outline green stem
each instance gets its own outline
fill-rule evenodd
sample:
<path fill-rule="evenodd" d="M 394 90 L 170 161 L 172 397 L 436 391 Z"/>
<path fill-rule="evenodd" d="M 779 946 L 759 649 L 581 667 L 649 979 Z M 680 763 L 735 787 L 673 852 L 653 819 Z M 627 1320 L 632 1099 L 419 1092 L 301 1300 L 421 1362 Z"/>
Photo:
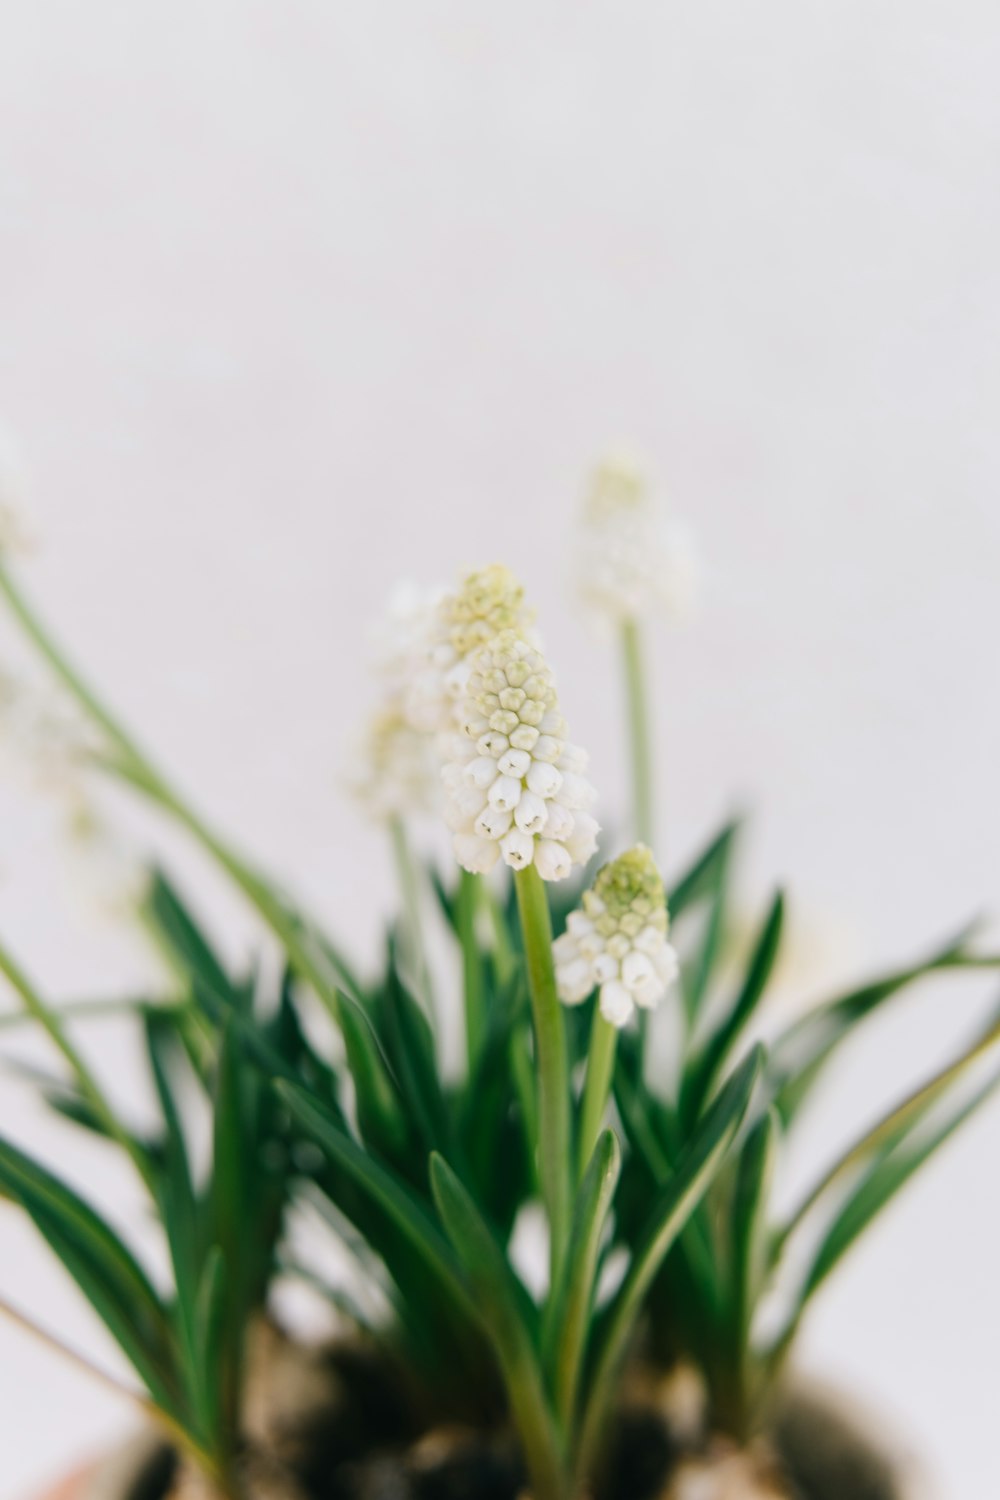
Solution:
<path fill-rule="evenodd" d="M 571 1201 L 571 1154 L 568 1065 L 564 1021 L 556 987 L 552 950 L 551 920 L 544 883 L 533 864 L 515 874 L 515 886 L 522 929 L 534 1023 L 539 1109 L 539 1158 L 540 1178 L 549 1219 L 551 1246 L 551 1287 L 558 1287 L 568 1237 Z"/>
<path fill-rule="evenodd" d="M 634 837 L 653 848 L 655 839 L 654 823 L 651 727 L 643 667 L 642 644 L 637 621 L 629 619 L 622 625 L 622 642 L 631 763 L 633 805 L 632 820 Z"/>
<path fill-rule="evenodd" d="M 417 994 L 429 1019 L 434 1020 L 434 1000 L 420 911 L 420 893 L 418 872 L 403 819 L 395 815 L 388 823 L 403 904 L 408 959 L 412 967 Z"/>
<path fill-rule="evenodd" d="M 97 1079 L 69 1037 L 61 1017 L 46 1003 L 9 952 L 0 944 L 0 971 L 7 979 L 21 1000 L 26 1014 L 32 1017 L 44 1030 L 69 1066 L 84 1097 L 110 1137 L 118 1143 L 131 1159 L 142 1181 L 155 1200 L 159 1186 L 147 1155 L 118 1119 Z"/>
<path fill-rule="evenodd" d="M 582 1181 L 594 1151 L 607 1107 L 614 1067 L 618 1030 L 604 1019 L 599 1009 L 595 1008 L 591 1033 L 581 1114 L 578 1147 L 578 1179 Z"/>
<path fill-rule="evenodd" d="M 99 762 L 103 769 L 113 771 L 173 815 L 223 868 L 279 938 L 295 971 L 314 988 L 336 1019 L 339 1012 L 339 999 L 336 988 L 313 948 L 306 942 L 301 928 L 269 886 L 213 833 L 179 795 L 66 659 L 6 570 L 0 565 L 0 591 L 23 630 L 50 668 L 106 737 L 117 757 Z"/>
<path fill-rule="evenodd" d="M 480 877 L 462 869 L 458 894 L 457 917 L 463 964 L 463 987 L 468 1077 L 473 1077 L 485 1033 L 485 1004 L 482 965 L 476 930 L 477 915 L 480 902 Z"/>

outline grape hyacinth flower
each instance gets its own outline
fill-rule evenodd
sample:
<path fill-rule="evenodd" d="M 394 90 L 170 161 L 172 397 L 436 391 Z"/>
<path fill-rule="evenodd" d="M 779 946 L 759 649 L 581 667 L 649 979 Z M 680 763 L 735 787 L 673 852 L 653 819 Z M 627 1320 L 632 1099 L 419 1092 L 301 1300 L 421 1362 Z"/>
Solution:
<path fill-rule="evenodd" d="M 459 863 L 472 873 L 487 873 L 500 859 L 517 871 L 534 864 L 544 881 L 565 879 L 574 865 L 584 865 L 594 852 L 599 825 L 588 810 L 596 795 L 583 773 L 588 762 L 585 752 L 568 742 L 551 672 L 540 652 L 509 628 L 472 654 L 456 732 L 451 736 L 448 761 L 442 773 L 447 797 L 446 813 Z"/>
<path fill-rule="evenodd" d="M 355 756 L 357 770 L 348 778 L 351 789 L 372 820 L 378 823 L 389 823 L 394 819 L 432 810 L 438 797 L 437 762 L 430 737 L 413 726 L 398 697 L 394 695 L 372 714 L 360 735 Z"/>
<path fill-rule="evenodd" d="M 424 668 L 415 675 L 408 697 L 408 708 L 416 728 L 446 734 L 453 729 L 468 684 L 473 654 L 507 629 L 538 650 L 540 643 L 534 628 L 534 613 L 525 602 L 523 587 L 505 565 L 495 564 L 465 574 L 457 590 L 441 595 L 424 641 Z"/>
<path fill-rule="evenodd" d="M 667 940 L 668 921 L 663 881 L 651 851 L 641 843 L 601 868 L 591 889 L 584 893 L 582 907 L 569 915 L 566 932 L 553 943 L 559 997 L 567 1006 L 581 1003 L 598 987 L 600 1011 L 606 1022 L 619 1029 L 626 1025 L 637 1006 L 649 1010 L 659 1004 L 678 972 L 677 954 Z"/>
<path fill-rule="evenodd" d="M 675 620 L 685 620 L 692 612 L 698 591 L 700 568 L 693 536 L 685 524 L 664 516 L 655 504 L 638 466 L 624 457 L 610 456 L 597 467 L 585 500 L 578 539 L 577 560 L 578 589 L 583 598 L 614 623 L 636 620 L 660 610 Z"/>

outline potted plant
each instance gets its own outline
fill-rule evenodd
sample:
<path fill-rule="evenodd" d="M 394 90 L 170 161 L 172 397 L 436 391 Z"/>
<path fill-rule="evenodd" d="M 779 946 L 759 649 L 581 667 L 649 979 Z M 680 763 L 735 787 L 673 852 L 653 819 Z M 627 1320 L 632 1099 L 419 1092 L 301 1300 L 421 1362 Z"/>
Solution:
<path fill-rule="evenodd" d="M 59 1500 L 326 1500 L 336 1497 L 742 1500 L 903 1500 L 905 1477 L 834 1404 L 801 1387 L 793 1361 L 796 1335 L 816 1295 L 868 1225 L 999 1081 L 972 1071 L 1000 1037 L 995 1013 L 932 1075 L 859 1134 L 790 1213 L 777 1210 L 772 1185 L 818 1077 L 864 1019 L 932 973 L 998 966 L 966 930 L 928 955 L 803 1013 L 761 1045 L 758 1021 L 779 954 L 785 903 L 775 895 L 734 978 L 728 937 L 738 824 L 728 823 L 666 888 L 656 859 L 640 626 L 652 593 L 685 594 L 688 562 L 627 469 L 606 467 L 588 501 L 582 550 L 587 586 L 621 632 L 633 774 L 633 830 L 601 853 L 585 754 L 570 742 L 552 674 L 523 592 L 506 568 L 491 565 L 396 620 L 396 648 L 380 668 L 384 694 L 362 753 L 358 788 L 392 835 L 401 905 L 377 973 L 361 975 L 336 939 L 201 817 L 68 662 L 1 559 L 0 596 L 89 726 L 80 754 L 89 769 L 122 781 L 181 825 L 237 886 L 279 945 L 285 962 L 271 993 L 256 972 L 234 973 L 167 872 L 149 870 L 140 913 L 173 970 L 171 995 L 134 1005 L 160 1115 L 155 1133 L 137 1132 L 76 1037 L 87 1013 L 54 1007 L 4 945 L 0 965 L 23 1018 L 49 1037 L 61 1070 L 36 1081 L 52 1108 L 122 1153 L 141 1185 L 169 1256 L 170 1286 L 163 1290 L 82 1193 L 13 1142 L 0 1140 L 0 1193 L 24 1211 L 104 1322 L 133 1368 L 145 1428 L 134 1446 L 57 1490 Z M 461 965 L 464 1059 L 457 1077 L 442 1071 L 442 989 L 424 942 L 431 890 Z M 306 1279 L 338 1308 L 340 1333 L 330 1342 L 296 1341 L 274 1322 L 271 1292 L 286 1277 Z M 412 855 L 409 814 L 440 784 L 459 868 L 443 873 Z M 352 1289 L 298 1255 L 287 1225 L 304 1204 L 357 1271 Z M 542 1205 L 543 1274 L 527 1277 L 514 1236 Z M 196 1095 L 212 1116 L 209 1160 L 195 1162 L 187 1110 Z M 667 1069 L 653 1043 L 665 1016 L 672 1026 Z M 1 1308 L 25 1322 L 4 1286 Z"/>

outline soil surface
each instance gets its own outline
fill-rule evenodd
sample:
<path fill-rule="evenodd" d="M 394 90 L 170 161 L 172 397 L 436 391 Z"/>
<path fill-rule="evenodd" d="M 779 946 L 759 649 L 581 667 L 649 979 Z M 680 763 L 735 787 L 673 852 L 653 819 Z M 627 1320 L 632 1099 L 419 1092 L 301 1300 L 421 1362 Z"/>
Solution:
<path fill-rule="evenodd" d="M 261 1332 L 247 1399 L 248 1442 L 240 1464 L 247 1500 L 528 1500 L 526 1478 L 512 1433 L 439 1424 L 421 1432 L 398 1381 L 380 1357 L 362 1346 L 340 1345 L 307 1351 L 270 1329 Z M 830 1402 L 801 1394 L 789 1394 L 770 1433 L 742 1451 L 706 1430 L 696 1379 L 688 1374 L 636 1371 L 627 1383 L 604 1471 L 595 1485 L 592 1500 L 905 1500 L 896 1467 Z M 215 1500 L 166 1446 L 149 1447 L 122 1500 Z"/>

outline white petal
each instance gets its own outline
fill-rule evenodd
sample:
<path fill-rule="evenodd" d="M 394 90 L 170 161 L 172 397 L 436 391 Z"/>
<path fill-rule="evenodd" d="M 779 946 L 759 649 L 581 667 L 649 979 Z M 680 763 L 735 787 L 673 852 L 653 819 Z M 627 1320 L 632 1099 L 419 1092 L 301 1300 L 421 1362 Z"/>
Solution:
<path fill-rule="evenodd" d="M 496 863 L 499 855 L 499 846 L 495 841 L 474 835 L 456 835 L 454 841 L 454 851 L 459 864 L 469 872 L 484 874 L 489 872 Z"/>
<path fill-rule="evenodd" d="M 502 774 L 520 779 L 527 773 L 531 763 L 531 756 L 527 751 L 515 749 L 507 749 L 498 757 L 498 769 Z"/>
<path fill-rule="evenodd" d="M 512 822 L 512 816 L 509 812 L 488 804 L 479 814 L 474 823 L 474 831 L 481 836 L 497 840 L 503 837 L 509 830 Z"/>
<path fill-rule="evenodd" d="M 562 778 L 562 784 L 559 791 L 560 800 L 563 804 L 571 809 L 582 809 L 590 806 L 595 799 L 596 793 L 592 785 L 582 776 L 573 772 L 566 772 Z"/>
<path fill-rule="evenodd" d="M 520 800 L 522 792 L 522 783 L 518 778 L 511 776 L 498 776 L 490 787 L 488 798 L 491 805 L 504 811 L 513 811 L 517 806 Z"/>
<path fill-rule="evenodd" d="M 581 957 L 569 963 L 556 966 L 556 978 L 559 997 L 563 1003 L 572 1005 L 582 1003 L 594 989 L 594 978 L 589 964 Z"/>
<path fill-rule="evenodd" d="M 600 825 L 592 815 L 584 811 L 579 811 L 573 815 L 574 823 L 572 834 L 564 839 L 575 864 L 584 865 L 592 858 L 597 848 Z M 550 820 L 551 810 L 557 805 L 553 802 L 550 806 Z"/>
<path fill-rule="evenodd" d="M 526 778 L 528 788 L 533 792 L 546 799 L 553 797 L 560 789 L 563 779 L 562 775 L 554 765 L 539 761 L 533 761 Z"/>
<path fill-rule="evenodd" d="M 530 865 L 534 856 L 534 840 L 515 827 L 502 840 L 500 846 L 505 862 L 514 869 L 523 869 Z"/>
<path fill-rule="evenodd" d="M 566 924 L 568 931 L 578 938 L 593 932 L 593 925 L 588 916 L 582 911 L 578 909 L 569 914 Z"/>
<path fill-rule="evenodd" d="M 525 833 L 536 834 L 545 829 L 548 821 L 548 804 L 534 793 L 527 791 L 522 793 L 515 814 L 516 823 Z"/>
<path fill-rule="evenodd" d="M 557 881 L 567 878 L 572 868 L 572 861 L 567 850 L 562 844 L 550 839 L 540 839 L 535 856 L 539 872 L 544 880 Z"/>
<path fill-rule="evenodd" d="M 593 959 L 593 968 L 597 981 L 602 984 L 619 977 L 619 962 L 610 953 L 602 952 Z"/>
<path fill-rule="evenodd" d="M 614 980 L 601 986 L 600 995 L 600 1011 L 605 1020 L 617 1028 L 622 1028 L 629 1021 L 634 1009 L 633 999 L 628 990 L 620 981 Z"/>
<path fill-rule="evenodd" d="M 548 819 L 546 825 L 546 833 L 551 837 L 568 844 L 569 840 L 576 835 L 576 819 L 574 814 L 555 800 L 551 800 L 545 803 Z"/>
<path fill-rule="evenodd" d="M 491 757 L 479 757 L 469 763 L 465 770 L 466 779 L 473 785 L 486 791 L 497 777 L 497 764 Z"/>

